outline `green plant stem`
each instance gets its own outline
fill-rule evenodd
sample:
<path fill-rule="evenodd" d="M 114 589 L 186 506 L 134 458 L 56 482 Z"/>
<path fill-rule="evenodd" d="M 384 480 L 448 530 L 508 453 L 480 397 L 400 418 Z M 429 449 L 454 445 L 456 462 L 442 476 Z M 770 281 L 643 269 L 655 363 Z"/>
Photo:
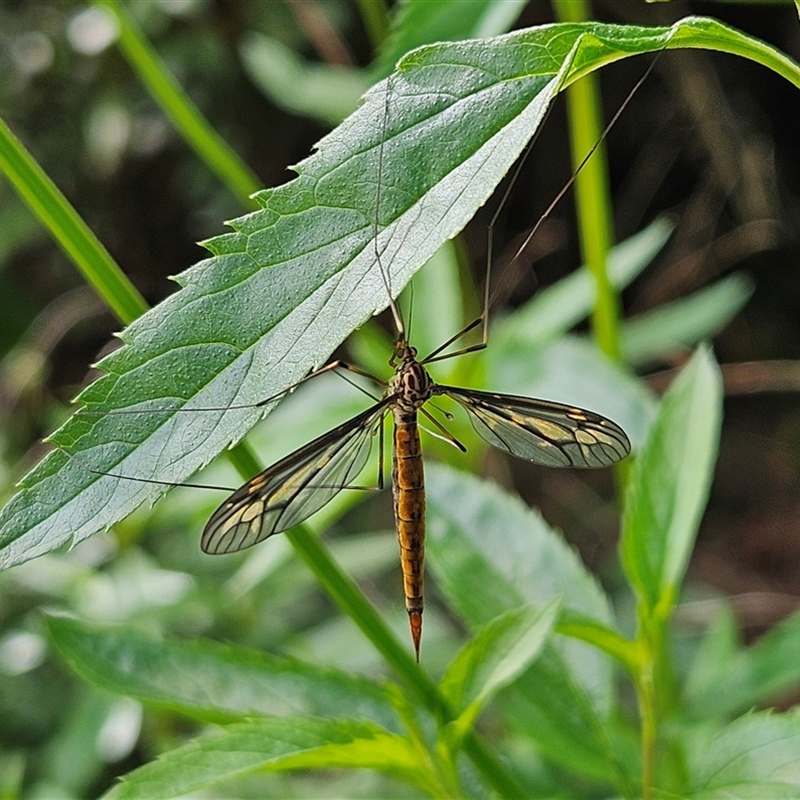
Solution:
<path fill-rule="evenodd" d="M 639 598 L 637 643 L 639 648 L 640 656 L 637 667 L 633 673 L 642 726 L 641 743 L 642 771 L 642 800 L 649 800 L 654 797 L 659 736 L 661 721 L 675 706 L 675 678 L 668 655 L 667 638 L 667 622 L 674 607 L 670 592 L 667 599 L 652 609 L 643 596 Z"/>
<path fill-rule="evenodd" d="M 645 604 L 644 598 L 639 598 L 639 628 L 637 636 L 641 657 L 634 678 L 641 720 L 642 796 L 643 800 L 651 800 L 655 787 L 655 774 L 659 728 L 659 721 L 664 704 L 659 695 L 666 693 L 662 687 L 668 682 L 668 672 L 665 661 L 665 622 Z"/>
<path fill-rule="evenodd" d="M 595 280 L 597 294 L 592 313 L 593 334 L 601 351 L 618 363 L 621 359 L 620 330 L 620 300 L 608 276 L 607 257 L 613 243 L 611 204 L 605 147 L 602 142 L 576 178 L 576 200 L 578 211 L 578 227 L 584 261 Z M 572 144 L 573 162 L 576 169 L 603 132 L 599 122 L 598 84 L 594 72 L 566 90 Z"/>
<path fill-rule="evenodd" d="M 119 320 L 124 324 L 129 324 L 147 309 L 147 303 L 62 193 L 4 122 L 0 118 L 0 167 L 23 200 L 51 234 L 57 243 Z"/>
<path fill-rule="evenodd" d="M 249 197 L 262 187 L 258 178 L 234 152 L 205 119 L 171 75 L 143 34 L 127 8 L 118 0 L 96 0 L 97 4 L 114 15 L 119 25 L 119 45 L 126 58 L 154 99 L 182 136 L 193 148 L 202 160 L 246 207 L 257 209 L 259 205 Z"/>
<path fill-rule="evenodd" d="M 636 691 L 642 726 L 641 741 L 642 775 L 642 790 L 641 795 L 643 800 L 651 800 L 654 784 L 657 731 L 656 695 L 653 677 L 654 673 L 654 665 L 652 657 L 649 653 L 645 658 L 640 672 L 635 682 Z"/>
<path fill-rule="evenodd" d="M 374 50 L 378 51 L 389 34 L 390 26 L 390 19 L 386 4 L 383 0 L 356 0 L 362 20 Z"/>
<path fill-rule="evenodd" d="M 614 240 L 608 174 L 607 158 L 603 141 L 599 142 L 602 132 L 598 84 L 595 74 L 591 73 L 566 88 L 573 166 L 575 170 L 580 169 L 575 182 L 575 190 L 579 235 L 584 262 L 595 279 L 596 297 L 592 313 L 593 334 L 601 350 L 615 361 L 621 361 L 620 328 L 620 301 L 607 273 L 607 257 Z M 565 22 L 583 22 L 589 19 L 589 5 L 583 0 L 554 0 L 553 6 L 558 18 Z M 584 159 L 593 147 L 597 147 L 591 158 L 583 165 Z"/>

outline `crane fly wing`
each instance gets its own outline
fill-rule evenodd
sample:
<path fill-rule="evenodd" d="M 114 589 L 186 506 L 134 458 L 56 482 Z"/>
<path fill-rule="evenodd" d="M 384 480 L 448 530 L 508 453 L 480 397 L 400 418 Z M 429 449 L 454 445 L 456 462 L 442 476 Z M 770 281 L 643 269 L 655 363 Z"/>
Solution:
<path fill-rule="evenodd" d="M 575 407 L 548 401 L 511 395 L 490 393 L 447 386 L 437 386 L 437 393 L 451 397 L 466 409 L 477 433 L 491 445 L 510 454 L 543 466 L 559 467 L 597 468 L 611 465 L 626 457 L 630 451 L 630 442 L 623 429 L 610 420 L 596 413 Z"/>
<path fill-rule="evenodd" d="M 384 417 L 388 400 L 382 401 L 297 450 L 251 479 L 229 497 L 213 514 L 205 527 L 201 541 L 202 551 L 211 554 L 233 553 L 251 547 L 272 535 L 286 530 L 303 521 L 321 508 L 358 476 L 368 460 L 373 436 Z"/>

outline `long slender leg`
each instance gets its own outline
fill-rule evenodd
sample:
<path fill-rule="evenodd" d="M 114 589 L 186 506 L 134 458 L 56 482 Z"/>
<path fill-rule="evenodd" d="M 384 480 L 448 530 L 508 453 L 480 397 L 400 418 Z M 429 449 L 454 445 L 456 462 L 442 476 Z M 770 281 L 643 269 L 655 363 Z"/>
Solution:
<path fill-rule="evenodd" d="M 186 487 L 232 492 L 236 490 L 231 487 L 207 484 L 191 483 L 178 483 L 162 480 L 145 478 L 125 475 L 97 470 L 89 466 L 85 463 L 77 456 L 60 447 L 59 450 L 89 473 L 100 476 L 111 477 L 141 483 L 153 484 L 171 487 L 186 486 Z"/>
<path fill-rule="evenodd" d="M 230 405 L 215 407 L 168 408 L 124 409 L 109 411 L 86 411 L 82 409 L 75 413 L 81 416 L 102 416 L 127 414 L 176 413 L 218 412 L 262 407 L 292 391 L 307 381 L 320 375 L 336 369 L 343 369 L 358 374 L 371 380 L 384 388 L 388 383 L 374 375 L 342 360 L 336 360 L 320 368 L 311 372 L 285 389 L 255 403 Z"/>
<path fill-rule="evenodd" d="M 486 345 L 485 334 L 483 343 L 451 353 L 443 355 L 438 355 L 452 344 L 479 325 L 484 321 L 483 315 L 470 323 L 420 361 L 420 363 L 425 364 L 448 358 L 478 349 L 483 349 Z"/>
<path fill-rule="evenodd" d="M 426 417 L 431 422 L 441 431 L 443 435 L 441 438 L 463 452 L 466 452 L 466 447 L 458 440 L 434 417 L 423 407 L 419 409 L 420 413 Z"/>
<path fill-rule="evenodd" d="M 310 373 L 299 380 L 287 388 L 269 397 L 254 404 L 247 404 L 240 406 L 230 406 L 222 410 L 239 408 L 258 407 L 265 405 L 292 391 L 302 384 L 322 374 L 338 369 L 343 369 L 367 378 L 382 386 L 386 386 L 386 382 L 366 371 L 362 370 L 356 366 L 342 360 L 338 359 L 321 368 Z M 187 410 L 200 410 L 198 409 L 184 409 Z"/>
<path fill-rule="evenodd" d="M 379 433 L 379 460 L 378 483 L 378 487 L 381 491 L 384 487 L 385 447 L 385 420 L 382 418 Z"/>

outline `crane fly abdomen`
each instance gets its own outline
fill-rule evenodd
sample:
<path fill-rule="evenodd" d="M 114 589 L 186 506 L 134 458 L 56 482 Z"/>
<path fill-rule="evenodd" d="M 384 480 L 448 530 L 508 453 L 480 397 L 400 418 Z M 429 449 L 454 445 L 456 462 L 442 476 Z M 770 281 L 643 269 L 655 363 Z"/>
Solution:
<path fill-rule="evenodd" d="M 394 437 L 392 478 L 394 514 L 400 551 L 406 609 L 408 613 L 417 661 L 419 657 L 423 607 L 425 514 L 424 470 L 419 432 L 415 411 L 407 412 L 395 406 L 394 411 Z"/>
<path fill-rule="evenodd" d="M 417 411 L 434 393 L 434 384 L 424 366 L 416 360 L 417 351 L 402 338 L 396 343 L 393 361 L 396 366 L 396 372 L 389 384 L 388 393 L 394 418 L 393 467 L 392 478 L 394 514 L 400 550 L 405 599 L 416 657 L 418 662 L 422 627 L 425 519 L 424 471 L 417 416 Z"/>

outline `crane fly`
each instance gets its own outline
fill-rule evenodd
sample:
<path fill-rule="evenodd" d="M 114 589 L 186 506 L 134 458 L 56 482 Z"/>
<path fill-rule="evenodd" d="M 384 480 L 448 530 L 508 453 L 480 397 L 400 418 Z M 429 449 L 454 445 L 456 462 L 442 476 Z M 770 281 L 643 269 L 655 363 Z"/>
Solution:
<path fill-rule="evenodd" d="M 511 455 L 547 467 L 599 468 L 613 465 L 630 454 L 630 442 L 622 427 L 605 417 L 582 408 L 544 400 L 437 384 L 426 369 L 428 363 L 482 349 L 486 346 L 489 297 L 487 274 L 484 315 L 421 360 L 416 350 L 407 340 L 401 315 L 394 300 L 377 245 L 377 234 L 383 152 L 383 143 L 378 158 L 374 244 L 375 261 L 385 285 L 396 330 L 395 348 L 389 363 L 395 372 L 387 383 L 343 362 L 334 362 L 307 377 L 341 367 L 366 376 L 386 387 L 382 397 L 371 407 L 305 445 L 246 482 L 218 507 L 206 524 L 201 540 L 202 551 L 211 554 L 236 553 L 303 522 L 346 488 L 358 488 L 352 484 L 367 463 L 376 434 L 381 434 L 380 461 L 383 465 L 383 423 L 390 413 L 394 421 L 392 482 L 394 519 L 399 544 L 405 601 L 416 658 L 419 662 L 423 609 L 425 517 L 424 469 L 417 414 L 423 414 L 458 448 L 466 450 L 423 406 L 435 396 L 447 396 L 465 409 L 477 433 L 492 446 Z M 513 258 L 517 258 L 619 116 L 629 96 L 574 174 L 530 232 Z M 483 343 L 441 355 L 454 342 L 482 322 Z M 387 84 L 384 132 L 388 121 L 389 89 Z"/>
<path fill-rule="evenodd" d="M 301 523 L 353 482 L 366 464 L 374 438 L 391 412 L 394 422 L 392 479 L 395 523 L 400 547 L 405 599 L 415 653 L 418 661 L 422 628 L 425 519 L 424 471 L 417 416 L 420 412 L 436 422 L 422 406 L 434 396 L 447 396 L 465 408 L 477 433 L 491 445 L 510 454 L 543 466 L 593 468 L 609 466 L 629 455 L 631 443 L 621 427 L 599 414 L 572 406 L 536 399 L 436 384 L 425 368 L 438 351 L 421 360 L 402 334 L 396 341 L 391 363 L 396 368 L 382 398 L 370 408 L 310 442 L 252 478 L 221 504 L 206 524 L 201 541 L 203 552 L 214 554 L 238 552 Z"/>

